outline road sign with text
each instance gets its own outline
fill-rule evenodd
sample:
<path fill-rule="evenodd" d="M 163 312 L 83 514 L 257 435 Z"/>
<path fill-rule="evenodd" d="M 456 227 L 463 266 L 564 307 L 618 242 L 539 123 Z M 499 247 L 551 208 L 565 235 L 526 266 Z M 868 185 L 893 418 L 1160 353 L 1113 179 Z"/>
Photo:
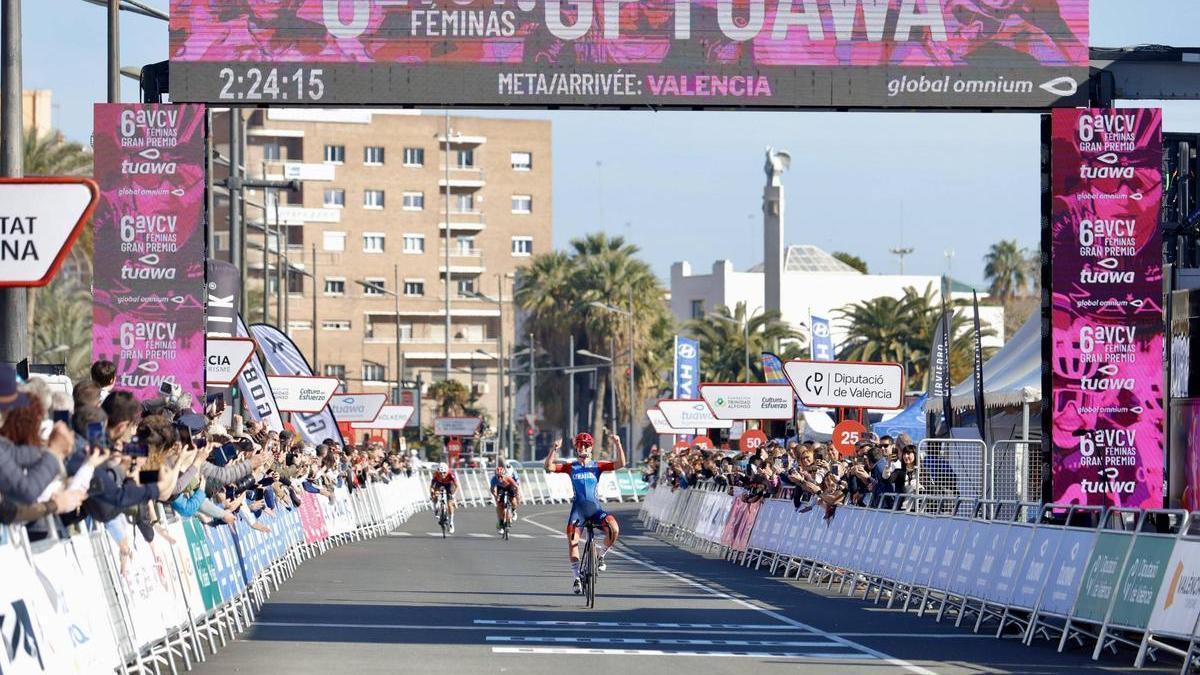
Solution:
<path fill-rule="evenodd" d="M 97 185 L 90 179 L 46 177 L 36 178 L 0 179 L 0 204 L 4 205 L 0 218 L 0 287 L 38 287 L 47 285 L 57 273 L 84 224 L 91 216 L 99 196 Z"/>
<path fill-rule="evenodd" d="M 904 375 L 902 366 L 895 363 L 831 362 L 793 360 L 784 363 L 784 372 L 801 402 L 806 406 L 887 409 L 901 409 L 904 402 Z"/>
<path fill-rule="evenodd" d="M 236 338 L 214 337 L 206 337 L 206 385 L 227 386 L 235 382 L 249 360 L 255 349 L 255 344 L 253 340 L 248 338 Z"/>
<path fill-rule="evenodd" d="M 339 422 L 362 423 L 369 423 L 375 421 L 387 401 L 387 395 L 380 393 L 350 393 L 335 395 L 329 402 L 330 410 Z M 367 428 L 383 428 L 369 426 Z"/>

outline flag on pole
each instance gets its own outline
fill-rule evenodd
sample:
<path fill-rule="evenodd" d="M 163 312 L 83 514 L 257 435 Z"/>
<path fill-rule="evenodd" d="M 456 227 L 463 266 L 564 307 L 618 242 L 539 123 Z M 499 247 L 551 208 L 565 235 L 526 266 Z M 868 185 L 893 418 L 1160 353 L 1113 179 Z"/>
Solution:
<path fill-rule="evenodd" d="M 832 340 L 830 322 L 828 318 L 810 314 L 810 340 L 812 359 L 819 361 L 834 361 L 834 350 Z"/>
<path fill-rule="evenodd" d="M 986 443 L 987 439 L 986 430 L 987 426 L 985 401 L 984 396 L 983 365 L 979 310 L 977 294 L 973 291 L 974 326 L 975 338 L 974 361 L 974 394 L 977 424 L 981 439 Z"/>

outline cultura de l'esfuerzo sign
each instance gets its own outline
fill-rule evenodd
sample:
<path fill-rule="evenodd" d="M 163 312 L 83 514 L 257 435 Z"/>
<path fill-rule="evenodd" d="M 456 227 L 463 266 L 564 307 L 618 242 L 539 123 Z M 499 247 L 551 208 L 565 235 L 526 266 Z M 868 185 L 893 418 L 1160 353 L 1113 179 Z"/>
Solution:
<path fill-rule="evenodd" d="M 179 102 L 237 102 L 303 105 L 381 104 L 660 106 L 1035 108 L 1083 104 L 1089 63 L 1089 0 L 1042 0 L 1038 2 L 939 0 L 570 0 L 238 0 L 170 0 L 171 100 Z"/>

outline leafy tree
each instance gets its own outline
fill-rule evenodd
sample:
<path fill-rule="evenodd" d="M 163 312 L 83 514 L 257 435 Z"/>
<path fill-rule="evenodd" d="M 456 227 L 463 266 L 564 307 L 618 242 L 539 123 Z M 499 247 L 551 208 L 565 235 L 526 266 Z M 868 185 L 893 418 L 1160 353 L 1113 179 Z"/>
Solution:
<path fill-rule="evenodd" d="M 438 415 L 444 417 L 464 415 L 470 407 L 477 402 L 477 396 L 464 383 L 452 379 L 439 381 L 430 384 L 427 390 L 427 396 L 436 403 Z"/>
<path fill-rule="evenodd" d="M 910 389 L 918 387 L 927 379 L 931 342 L 942 310 L 941 301 L 930 284 L 922 294 L 912 287 L 905 288 L 901 298 L 883 296 L 851 304 L 835 312 L 846 326 L 849 337 L 841 346 L 838 355 L 839 360 L 896 362 L 904 365 Z M 951 327 L 951 378 L 955 383 L 969 376 L 973 365 L 974 337 L 969 303 L 959 301 L 953 304 L 961 310 L 952 312 Z M 995 334 L 991 327 L 983 326 L 982 336 L 987 337 Z M 983 354 L 985 361 L 995 350 L 988 347 Z"/>
<path fill-rule="evenodd" d="M 700 342 L 702 379 L 707 382 L 738 382 L 747 381 L 746 365 L 747 343 L 749 347 L 749 381 L 762 382 L 761 355 L 763 351 L 783 351 L 780 356 L 785 358 L 796 357 L 805 340 L 804 335 L 781 320 L 779 312 L 773 311 L 753 314 L 749 320 L 748 329 L 745 325 L 746 303 L 738 303 L 732 313 L 727 306 L 720 306 L 711 314 L 689 321 L 684 329 Z"/>
<path fill-rule="evenodd" d="M 985 277 L 989 282 L 989 294 L 1004 302 L 1028 292 L 1031 280 L 1029 252 L 1019 246 L 1016 240 L 1002 240 L 992 245 L 985 257 Z"/>
<path fill-rule="evenodd" d="M 615 366 L 598 369 L 594 391 L 585 390 L 589 377 L 574 377 L 578 389 L 576 400 L 582 402 L 590 393 L 593 433 L 597 436 L 607 420 L 626 421 L 631 405 L 637 407 L 650 392 L 657 392 L 663 384 L 663 346 L 669 343 L 672 321 L 663 292 L 649 265 L 638 257 L 638 248 L 618 237 L 598 233 L 571 240 L 566 251 L 538 255 L 518 274 L 515 303 L 528 314 L 524 329 L 532 335 L 538 351 L 533 358 L 538 367 L 565 366 L 569 359 L 570 339 L 574 337 L 575 347 L 616 359 Z M 546 419 L 559 421 L 561 428 L 569 428 L 566 405 L 570 377 L 547 372 L 538 376 L 537 389 L 538 401 Z M 627 379 L 630 350 L 630 308 L 632 303 L 636 401 L 629 402 Z M 607 409 L 611 389 L 616 386 L 618 416 Z M 526 334 L 523 347 L 530 346 Z M 601 304 L 620 310 L 612 312 Z"/>
<path fill-rule="evenodd" d="M 830 254 L 836 259 L 865 274 L 868 274 L 868 266 L 865 260 L 855 255 L 841 251 Z"/>

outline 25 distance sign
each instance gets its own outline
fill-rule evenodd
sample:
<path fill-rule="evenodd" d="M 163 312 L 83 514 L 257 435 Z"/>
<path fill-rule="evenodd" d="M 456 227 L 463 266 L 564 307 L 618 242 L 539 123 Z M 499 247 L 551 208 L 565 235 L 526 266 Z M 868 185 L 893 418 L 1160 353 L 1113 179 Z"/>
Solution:
<path fill-rule="evenodd" d="M 699 388 L 700 395 L 716 418 L 727 420 L 772 419 L 790 420 L 793 415 L 794 392 L 787 384 L 722 383 L 720 384 L 701 384 Z"/>
<path fill-rule="evenodd" d="M 903 407 L 904 395 L 904 375 L 902 367 L 895 363 L 834 362 L 793 360 L 784 363 L 784 372 L 801 402 L 810 407 L 839 407 L 885 409 L 899 409 Z"/>
<path fill-rule="evenodd" d="M 72 245 L 94 210 L 99 193 L 95 182 L 88 178 L 42 178 L 0 179 L 0 204 L 4 205 L 0 217 L 0 287 L 38 287 L 47 285 L 57 273 Z"/>

